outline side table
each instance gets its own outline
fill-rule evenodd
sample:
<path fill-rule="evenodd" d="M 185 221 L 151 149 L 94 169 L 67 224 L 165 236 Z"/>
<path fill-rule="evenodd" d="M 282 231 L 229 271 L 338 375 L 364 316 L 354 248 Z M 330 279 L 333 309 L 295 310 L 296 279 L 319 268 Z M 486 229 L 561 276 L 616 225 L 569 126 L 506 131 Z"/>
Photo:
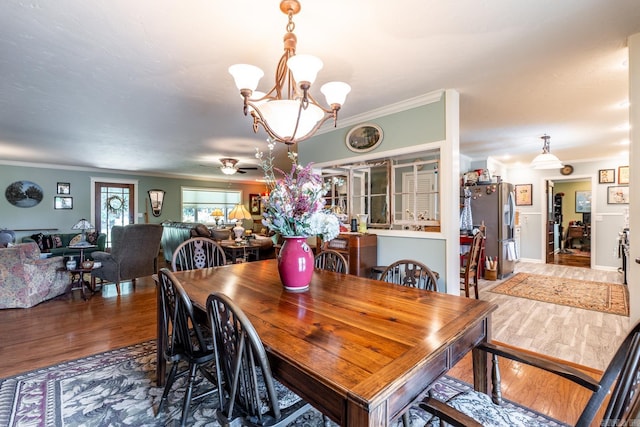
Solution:
<path fill-rule="evenodd" d="M 96 278 L 92 277 L 90 282 L 84 279 L 84 274 L 91 274 L 92 268 L 81 268 L 68 269 L 65 267 L 60 267 L 57 271 L 68 272 L 70 275 L 70 291 L 77 290 L 81 290 L 83 300 L 88 300 L 87 296 L 85 292 L 85 288 L 90 291 L 92 295 L 95 291 L 96 286 L 95 283 L 95 279 Z"/>
<path fill-rule="evenodd" d="M 255 244 L 247 243 L 238 244 L 234 242 L 229 244 L 222 242 L 221 245 L 225 252 L 227 257 L 231 259 L 233 263 L 236 263 L 237 259 L 241 258 L 248 262 L 248 256 L 250 255 L 254 256 L 256 261 L 259 260 L 259 251 L 260 245 Z"/>
<path fill-rule="evenodd" d="M 70 249 L 79 249 L 80 251 L 80 265 L 85 259 L 84 254 L 84 250 L 87 249 L 92 249 L 97 247 L 97 245 L 71 245 L 67 247 Z"/>

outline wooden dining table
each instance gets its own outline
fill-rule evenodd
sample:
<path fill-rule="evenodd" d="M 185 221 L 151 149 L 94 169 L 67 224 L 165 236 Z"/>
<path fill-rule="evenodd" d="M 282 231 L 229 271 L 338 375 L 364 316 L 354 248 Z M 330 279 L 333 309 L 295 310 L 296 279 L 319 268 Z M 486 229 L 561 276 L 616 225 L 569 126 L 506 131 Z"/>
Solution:
<path fill-rule="evenodd" d="M 197 308 L 205 310 L 207 297 L 213 292 L 223 292 L 239 305 L 254 325 L 267 351 L 275 377 L 337 423 L 344 426 L 387 426 L 404 412 L 426 389 L 480 342 L 488 340 L 490 332 L 490 316 L 496 305 L 489 302 L 395 285 L 371 279 L 319 270 L 314 271 L 309 290 L 299 293 L 284 290 L 277 271 L 277 261 L 273 259 L 204 269 L 174 273 Z M 165 376 L 162 336 L 159 329 L 157 381 L 161 384 Z"/>

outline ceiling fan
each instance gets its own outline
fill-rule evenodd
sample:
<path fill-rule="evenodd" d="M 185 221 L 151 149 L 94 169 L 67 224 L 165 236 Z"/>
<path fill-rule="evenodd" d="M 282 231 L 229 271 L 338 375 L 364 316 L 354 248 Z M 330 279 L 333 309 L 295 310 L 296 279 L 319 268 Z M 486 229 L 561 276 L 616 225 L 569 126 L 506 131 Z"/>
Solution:
<path fill-rule="evenodd" d="M 223 158 L 219 160 L 223 165 L 219 168 L 224 174 L 228 175 L 232 175 L 238 173 L 244 174 L 248 170 L 257 170 L 257 167 L 237 167 L 238 160 L 231 158 Z"/>

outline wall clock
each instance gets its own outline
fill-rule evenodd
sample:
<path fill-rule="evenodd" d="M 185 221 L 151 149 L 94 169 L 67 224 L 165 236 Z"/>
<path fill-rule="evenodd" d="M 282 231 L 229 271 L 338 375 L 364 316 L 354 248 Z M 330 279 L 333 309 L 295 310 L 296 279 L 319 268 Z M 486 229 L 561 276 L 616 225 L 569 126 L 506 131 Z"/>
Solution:
<path fill-rule="evenodd" d="M 573 166 L 569 165 L 565 165 L 564 167 L 560 169 L 561 174 L 564 175 L 569 175 L 574 172 L 572 171 L 574 170 Z"/>

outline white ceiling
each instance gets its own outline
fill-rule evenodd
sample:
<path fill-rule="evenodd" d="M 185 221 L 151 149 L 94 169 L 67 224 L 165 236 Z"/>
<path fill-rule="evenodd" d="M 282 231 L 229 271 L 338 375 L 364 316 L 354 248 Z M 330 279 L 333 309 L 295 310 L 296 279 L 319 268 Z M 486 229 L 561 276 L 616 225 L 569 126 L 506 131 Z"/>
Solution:
<path fill-rule="evenodd" d="M 279 11 L 279 0 L 90 0 L 5 0 L 0 13 L 0 162 L 7 164 L 35 163 L 228 179 L 218 169 L 220 157 L 240 158 L 239 166 L 255 165 L 254 148 L 264 148 L 265 134 L 253 135 L 250 120 L 242 115 L 241 99 L 226 68 L 242 61 L 260 66 L 266 73 L 260 89 L 271 87 L 276 63 L 280 55 L 287 17 Z M 301 0 L 303 10 L 295 17 L 298 53 L 313 53 L 326 64 L 311 92 L 328 80 L 346 80 L 353 88 L 340 114 L 344 119 L 439 89 L 454 88 L 461 93 L 460 152 L 477 160 L 491 155 L 506 163 L 528 162 L 541 151 L 543 133 L 551 135 L 551 151 L 566 162 L 611 157 L 629 150 L 621 142 L 628 138 L 628 109 L 619 105 L 628 100 L 627 36 L 640 32 L 640 2 L 636 0 L 400 0 Z M 232 177 L 246 180 L 260 171 Z"/>

